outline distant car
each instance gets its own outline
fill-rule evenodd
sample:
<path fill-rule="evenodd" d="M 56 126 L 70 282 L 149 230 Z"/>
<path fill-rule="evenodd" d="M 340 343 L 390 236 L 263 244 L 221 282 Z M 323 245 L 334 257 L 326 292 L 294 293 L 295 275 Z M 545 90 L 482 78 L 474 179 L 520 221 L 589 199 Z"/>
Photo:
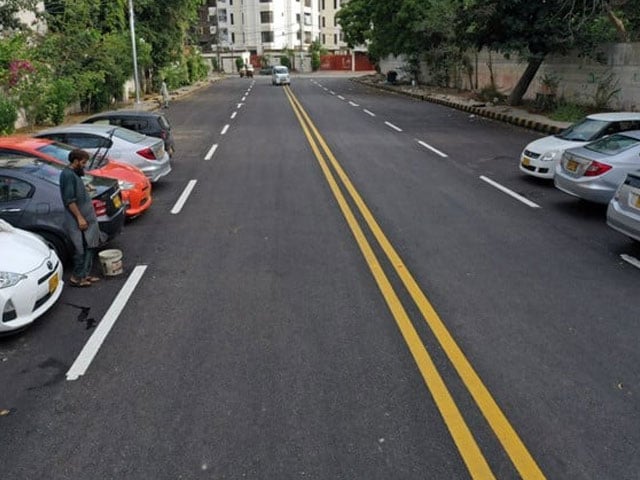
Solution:
<path fill-rule="evenodd" d="M 272 75 L 273 71 L 273 67 L 269 66 L 265 67 L 264 67 L 259 70 L 260 75 Z"/>
<path fill-rule="evenodd" d="M 561 162 L 557 167 L 554 181 L 557 188 L 565 192 L 589 201 L 606 204 L 611 200 L 619 186 L 623 183 L 627 174 L 640 169 L 640 130 L 611 135 L 581 147 L 569 149 L 563 154 Z"/>
<path fill-rule="evenodd" d="M 0 311 L 3 315 L 0 319 L 0 335 L 16 331 L 29 325 L 53 306 L 60 296 L 63 288 L 62 276 L 63 272 L 62 264 L 54 250 L 50 249 L 40 238 L 26 231 L 14 227 L 0 219 Z"/>
<path fill-rule="evenodd" d="M 272 85 L 283 85 L 285 84 L 290 85 L 290 80 L 289 71 L 286 66 L 274 66 L 272 70 Z"/>
<path fill-rule="evenodd" d="M 607 212 L 607 224 L 612 228 L 639 242 L 640 242 L 640 169 L 637 172 L 629 173 L 623 183 L 620 185 L 609 204 Z"/>
<path fill-rule="evenodd" d="M 60 173 L 65 167 L 52 161 L 47 161 L 33 157 L 16 156 L 0 158 L 0 218 L 19 228 L 25 229 L 42 237 L 56 252 L 64 262 L 73 252 L 73 246 L 64 228 L 65 208 L 62 202 L 59 186 Z M 91 198 L 98 219 L 99 227 L 105 242 L 111 239 L 121 232 L 125 221 L 124 205 L 121 199 L 120 190 L 116 180 L 85 174 L 82 181 L 91 188 Z"/>
<path fill-rule="evenodd" d="M 540 178 L 552 179 L 565 149 L 581 146 L 610 134 L 633 130 L 640 130 L 640 112 L 615 112 L 590 115 L 557 135 L 548 136 L 534 141 L 527 145 L 520 156 L 519 165 L 520 172 Z"/>
<path fill-rule="evenodd" d="M 167 153 L 172 157 L 175 152 L 175 144 L 171 129 L 170 121 L 161 113 L 150 111 L 126 110 L 114 110 L 100 113 L 90 116 L 81 123 L 112 125 L 121 127 L 136 131 L 145 135 L 163 139 Z"/>
<path fill-rule="evenodd" d="M 116 160 L 128 163 L 140 169 L 154 183 L 171 171 L 170 158 L 164 147 L 164 142 L 160 139 L 144 135 L 125 128 L 108 125 L 84 124 L 76 124 L 56 127 L 37 132 L 34 136 L 40 138 L 47 138 L 78 147 L 97 155 L 106 155 Z"/>
<path fill-rule="evenodd" d="M 131 218 L 139 215 L 147 210 L 152 205 L 151 186 L 149 179 L 137 168 L 126 163 L 115 161 L 100 155 L 91 159 L 86 170 L 98 176 L 116 179 L 120 187 L 123 201 L 126 207 L 125 214 Z M 12 136 L 0 137 L 0 157 L 14 157 L 18 156 L 35 157 L 51 161 L 56 161 L 64 165 L 68 164 L 68 154 L 74 147 L 45 138 L 36 138 L 17 135 Z"/>

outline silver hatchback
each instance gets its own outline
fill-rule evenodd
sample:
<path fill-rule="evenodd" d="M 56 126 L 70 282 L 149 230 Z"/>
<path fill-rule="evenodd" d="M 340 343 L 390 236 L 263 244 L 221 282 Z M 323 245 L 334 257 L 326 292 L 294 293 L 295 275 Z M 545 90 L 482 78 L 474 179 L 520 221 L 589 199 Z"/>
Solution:
<path fill-rule="evenodd" d="M 607 212 L 607 224 L 612 228 L 640 242 L 640 171 L 633 173 L 629 173 L 624 181 L 618 189 L 609 204 Z"/>
<path fill-rule="evenodd" d="M 128 129 L 112 125 L 90 124 L 74 124 L 76 125 L 60 126 L 37 132 L 34 137 L 47 138 L 81 148 L 96 156 L 104 156 L 133 165 L 138 168 L 153 182 L 170 173 L 171 169 L 170 157 L 166 150 L 162 139 L 145 135 Z"/>

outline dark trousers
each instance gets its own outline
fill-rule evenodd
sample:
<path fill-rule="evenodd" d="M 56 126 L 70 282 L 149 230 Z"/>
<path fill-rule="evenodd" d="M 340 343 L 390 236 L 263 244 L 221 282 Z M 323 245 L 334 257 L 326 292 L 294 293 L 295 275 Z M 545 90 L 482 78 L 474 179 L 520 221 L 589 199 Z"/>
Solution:
<path fill-rule="evenodd" d="M 84 234 L 83 237 L 83 244 L 84 250 L 81 252 L 75 252 L 73 256 L 73 270 L 72 275 L 77 279 L 83 279 L 89 275 L 91 271 L 95 252 L 95 248 L 88 248 L 84 240 Z"/>

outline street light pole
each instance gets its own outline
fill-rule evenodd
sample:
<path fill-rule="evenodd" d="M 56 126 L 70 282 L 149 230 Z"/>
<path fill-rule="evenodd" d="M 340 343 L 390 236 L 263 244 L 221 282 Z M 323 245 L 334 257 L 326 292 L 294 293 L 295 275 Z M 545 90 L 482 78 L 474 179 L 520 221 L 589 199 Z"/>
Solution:
<path fill-rule="evenodd" d="M 136 43 L 135 32 L 134 19 L 133 0 L 129 0 L 129 19 L 131 35 L 132 43 L 132 50 L 134 73 L 135 90 L 136 98 L 136 104 L 140 104 L 140 88 L 138 71 Z"/>

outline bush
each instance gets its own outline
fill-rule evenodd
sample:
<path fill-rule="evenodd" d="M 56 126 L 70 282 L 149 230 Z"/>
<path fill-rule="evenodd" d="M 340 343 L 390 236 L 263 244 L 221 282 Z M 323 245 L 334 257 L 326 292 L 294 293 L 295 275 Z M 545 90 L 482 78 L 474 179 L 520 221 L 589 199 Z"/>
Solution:
<path fill-rule="evenodd" d="M 15 105 L 7 99 L 3 97 L 0 97 L 0 134 L 10 134 L 14 132 L 15 128 L 15 124 L 17 120 L 18 116 L 17 109 Z"/>
<path fill-rule="evenodd" d="M 290 69 L 291 67 L 291 61 L 289 57 L 284 55 L 280 57 L 280 64 Z"/>
<path fill-rule="evenodd" d="M 575 122 L 583 118 L 587 114 L 582 106 L 573 103 L 565 102 L 561 102 L 555 110 L 553 111 L 549 117 L 553 120 L 558 121 Z"/>
<path fill-rule="evenodd" d="M 312 71 L 316 71 L 320 68 L 321 64 L 320 53 L 316 51 L 313 51 L 311 57 L 311 63 Z"/>
<path fill-rule="evenodd" d="M 242 69 L 244 65 L 244 61 L 241 57 L 237 57 L 235 60 L 236 67 L 238 72 Z"/>

